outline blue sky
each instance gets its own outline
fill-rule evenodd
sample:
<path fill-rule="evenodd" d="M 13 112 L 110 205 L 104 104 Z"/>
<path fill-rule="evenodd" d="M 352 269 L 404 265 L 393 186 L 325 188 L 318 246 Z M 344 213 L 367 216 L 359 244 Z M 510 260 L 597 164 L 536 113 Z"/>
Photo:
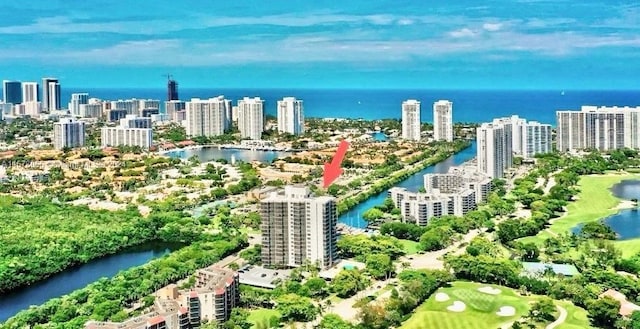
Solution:
<path fill-rule="evenodd" d="M 556 1 L 534 0 L 500 1 L 363 1 L 282 1 L 163 0 L 107 1 L 32 0 L 28 1 L 3 1 L 0 5 L 0 79 L 36 80 L 44 76 L 57 76 L 63 85 L 78 87 L 155 87 L 164 85 L 163 74 L 171 72 L 183 87 L 242 87 L 405 88 L 485 89 L 498 88 L 529 89 L 636 89 L 640 83 L 640 3 L 636 1 Z"/>

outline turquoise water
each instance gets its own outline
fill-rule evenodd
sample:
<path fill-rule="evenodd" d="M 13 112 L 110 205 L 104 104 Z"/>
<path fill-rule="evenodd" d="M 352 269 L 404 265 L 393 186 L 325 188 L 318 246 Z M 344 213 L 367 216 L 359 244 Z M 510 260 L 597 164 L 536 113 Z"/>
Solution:
<path fill-rule="evenodd" d="M 471 146 L 439 163 L 430 166 L 411 176 L 405 180 L 394 186 L 407 188 L 412 191 L 416 191 L 423 186 L 423 176 L 428 173 L 446 173 L 450 167 L 459 165 L 476 157 L 476 144 L 474 140 Z M 377 205 L 382 203 L 387 196 L 389 190 L 386 190 L 370 198 L 339 217 L 339 222 L 352 227 L 361 228 L 366 228 L 367 222 L 360 216 L 367 210 Z"/>
<path fill-rule="evenodd" d="M 373 137 L 374 141 L 387 141 L 388 139 L 388 138 L 384 133 L 380 132 L 373 132 L 375 133 L 371 134 Z"/>

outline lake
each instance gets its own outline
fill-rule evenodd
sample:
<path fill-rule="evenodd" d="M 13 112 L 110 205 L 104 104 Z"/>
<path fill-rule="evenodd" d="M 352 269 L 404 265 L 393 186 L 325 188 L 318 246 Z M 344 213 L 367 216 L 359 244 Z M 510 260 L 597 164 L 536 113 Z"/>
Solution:
<path fill-rule="evenodd" d="M 123 250 L 118 253 L 93 260 L 86 264 L 75 266 L 36 283 L 11 291 L 0 296 L 0 323 L 5 321 L 12 316 L 32 305 L 39 305 L 53 298 L 60 297 L 88 285 L 103 277 L 112 277 L 122 270 L 145 264 L 151 260 L 161 257 L 174 250 L 180 249 L 180 245 L 156 242 L 150 242 Z"/>
<path fill-rule="evenodd" d="M 459 165 L 472 159 L 476 156 L 476 143 L 474 140 L 469 147 L 436 164 L 430 166 L 410 176 L 405 180 L 395 185 L 395 187 L 402 187 L 415 192 L 424 184 L 423 175 L 430 173 L 446 173 L 451 167 Z M 378 194 L 361 203 L 347 212 L 339 216 L 338 221 L 349 226 L 359 228 L 365 228 L 368 224 L 361 216 L 364 212 L 373 207 L 382 203 L 388 194 L 388 189 Z"/>
<path fill-rule="evenodd" d="M 603 222 L 614 230 L 618 235 L 618 240 L 623 240 L 634 239 L 640 237 L 640 211 L 637 209 L 624 209 L 615 214 L 604 219 Z M 640 199 L 640 180 L 625 180 L 611 187 L 611 190 L 616 197 L 629 200 L 634 199 Z M 581 231 L 582 224 L 573 228 L 572 232 L 577 234 Z"/>
<path fill-rule="evenodd" d="M 173 158 L 187 159 L 195 155 L 202 162 L 207 162 L 222 159 L 229 161 L 231 161 L 233 155 L 237 161 L 249 162 L 254 161 L 269 163 L 280 157 L 285 157 L 292 154 L 288 152 L 274 151 L 246 150 L 242 149 L 220 149 L 216 147 L 201 147 L 203 148 L 184 149 L 180 149 L 167 152 L 166 155 Z"/>

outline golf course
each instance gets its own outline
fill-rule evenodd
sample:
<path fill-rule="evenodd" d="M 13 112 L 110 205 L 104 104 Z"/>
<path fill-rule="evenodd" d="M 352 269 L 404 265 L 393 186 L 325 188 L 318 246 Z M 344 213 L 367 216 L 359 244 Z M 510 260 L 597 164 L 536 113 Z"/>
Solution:
<path fill-rule="evenodd" d="M 567 212 L 560 217 L 552 220 L 551 224 L 547 230 L 542 231 L 536 236 L 519 239 L 522 242 L 533 242 L 539 245 L 546 239 L 554 235 L 562 234 L 569 231 L 579 224 L 603 219 L 617 213 L 623 200 L 615 196 L 610 189 L 615 185 L 624 180 L 640 179 L 640 175 L 624 173 L 609 173 L 604 175 L 591 175 L 581 177 L 578 186 L 579 192 L 575 201 L 570 202 L 566 207 Z M 640 251 L 640 238 L 614 242 L 623 252 L 623 257 L 628 257 Z"/>
<path fill-rule="evenodd" d="M 504 327 L 509 329 L 511 323 L 527 315 L 531 303 L 541 298 L 541 296 L 521 296 L 514 290 L 506 287 L 470 282 L 457 281 L 452 283 L 450 287 L 441 288 L 416 310 L 414 315 L 402 325 L 401 329 L 492 329 Z M 566 301 L 555 301 L 556 305 L 562 306 L 567 312 L 567 318 L 555 328 L 565 329 L 590 328 L 586 311 Z"/>

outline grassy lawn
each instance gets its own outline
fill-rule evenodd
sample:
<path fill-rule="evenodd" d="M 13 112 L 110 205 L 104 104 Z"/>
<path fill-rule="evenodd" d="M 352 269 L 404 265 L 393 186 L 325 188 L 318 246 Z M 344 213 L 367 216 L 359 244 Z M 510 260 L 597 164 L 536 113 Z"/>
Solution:
<path fill-rule="evenodd" d="M 593 328 L 590 324 L 588 319 L 586 310 L 576 306 L 572 303 L 568 301 L 556 301 L 557 305 L 558 304 L 567 310 L 567 317 L 564 323 L 555 328 L 560 329 L 582 329 Z"/>
<path fill-rule="evenodd" d="M 618 241 L 614 241 L 614 245 L 622 252 L 622 256 L 623 258 L 627 258 L 632 256 L 638 253 L 640 253 L 640 238 L 635 238 L 637 239 L 633 239 Z"/>
<path fill-rule="evenodd" d="M 471 282 L 453 282 L 451 287 L 441 288 L 437 292 L 446 293 L 451 299 L 442 303 L 435 300 L 435 294 L 419 307 L 415 311 L 413 316 L 402 325 L 400 329 L 494 329 L 514 321 L 527 314 L 530 303 L 540 298 L 540 296 L 520 296 L 512 289 L 500 286 L 475 283 Z M 558 327 L 563 329 L 588 328 L 588 322 L 586 318 L 586 311 L 574 306 L 569 302 L 558 302 L 567 308 L 568 313 L 567 325 Z M 450 312 L 447 307 L 452 305 L 454 301 L 462 301 L 467 306 L 463 312 Z M 514 316 L 499 316 L 495 314 L 504 306 L 512 306 L 516 310 Z M 481 292 L 476 289 L 487 286 L 500 289 L 501 293 L 497 295 L 492 295 Z"/>
<path fill-rule="evenodd" d="M 620 199 L 614 196 L 610 190 L 612 186 L 626 179 L 635 179 L 640 178 L 639 175 L 610 173 L 612 174 L 583 176 L 579 181 L 578 186 L 580 191 L 577 196 L 578 200 L 567 205 L 567 213 L 562 217 L 555 220 L 549 228 L 553 232 L 558 234 L 570 231 L 574 227 L 578 224 L 597 220 L 605 218 L 616 213 L 619 210 L 613 209 L 619 204 Z M 524 238 L 518 241 L 529 242 L 540 243 L 551 235 L 548 232 L 542 231 L 537 236 Z"/>
<path fill-rule="evenodd" d="M 416 254 L 420 251 L 420 244 L 417 242 L 409 240 L 400 239 L 398 240 L 402 243 L 403 249 L 407 255 L 411 255 Z"/>
<path fill-rule="evenodd" d="M 280 314 L 277 310 L 260 308 L 260 309 L 251 310 L 249 316 L 247 320 L 255 326 L 256 324 L 261 323 L 269 323 L 269 319 L 274 316 L 275 316 L 280 319 Z"/>

